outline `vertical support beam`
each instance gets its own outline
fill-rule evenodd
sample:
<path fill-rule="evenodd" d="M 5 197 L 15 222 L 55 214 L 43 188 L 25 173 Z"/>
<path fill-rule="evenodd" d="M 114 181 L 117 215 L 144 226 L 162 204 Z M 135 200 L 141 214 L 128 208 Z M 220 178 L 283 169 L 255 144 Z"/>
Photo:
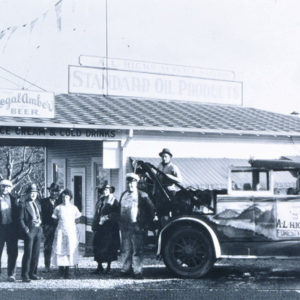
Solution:
<path fill-rule="evenodd" d="M 133 129 L 130 129 L 128 133 L 128 135 L 124 141 L 125 142 L 121 141 L 121 145 L 120 158 L 121 166 L 119 170 L 119 184 L 120 196 L 123 191 L 125 190 L 126 186 L 125 182 L 126 172 L 126 164 L 128 155 L 127 151 L 127 147 L 129 143 L 133 137 Z"/>
<path fill-rule="evenodd" d="M 45 174 L 44 179 L 45 184 L 44 191 L 44 196 L 47 197 L 47 193 L 48 177 L 48 149 L 45 145 L 44 150 L 44 170 Z"/>

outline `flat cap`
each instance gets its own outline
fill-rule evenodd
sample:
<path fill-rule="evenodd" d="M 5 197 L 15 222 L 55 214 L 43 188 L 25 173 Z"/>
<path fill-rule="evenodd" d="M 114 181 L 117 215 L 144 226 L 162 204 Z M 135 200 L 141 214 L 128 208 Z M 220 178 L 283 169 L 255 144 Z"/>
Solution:
<path fill-rule="evenodd" d="M 11 181 L 7 179 L 4 179 L 0 181 L 0 185 L 5 186 L 13 187 L 13 185 Z"/>
<path fill-rule="evenodd" d="M 140 179 L 139 175 L 138 175 L 134 173 L 127 173 L 126 176 L 126 180 L 129 181 L 137 181 L 137 183 Z"/>

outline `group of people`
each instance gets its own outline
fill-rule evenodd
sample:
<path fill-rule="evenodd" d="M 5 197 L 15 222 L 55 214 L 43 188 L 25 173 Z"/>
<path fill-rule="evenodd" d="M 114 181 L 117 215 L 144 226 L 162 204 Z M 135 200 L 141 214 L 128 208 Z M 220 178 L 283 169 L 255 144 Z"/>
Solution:
<path fill-rule="evenodd" d="M 7 268 L 8 281 L 12 282 L 16 281 L 16 264 L 18 253 L 18 239 L 24 239 L 24 252 L 22 260 L 21 276 L 23 282 L 29 282 L 32 280 L 41 280 L 37 273 L 40 251 L 40 246 L 44 234 L 44 252 L 45 268 L 46 272 L 50 270 L 51 260 L 53 265 L 59 267 L 60 272 L 67 279 L 69 275 L 69 267 L 78 263 L 78 237 L 76 223 L 79 219 L 81 215 L 77 207 L 71 204 L 72 193 L 69 189 L 65 189 L 59 195 L 59 186 L 54 183 L 48 188 L 50 191 L 50 196 L 44 199 L 38 200 L 38 189 L 36 184 L 29 184 L 26 188 L 22 199 L 18 202 L 10 193 L 13 186 L 11 181 L 5 179 L 0 182 L 0 256 L 1 258 L 4 245 L 6 242 L 8 259 Z"/>
<path fill-rule="evenodd" d="M 119 232 L 121 233 L 123 260 L 120 275 L 125 277 L 133 275 L 136 278 L 143 278 L 142 256 L 146 231 L 148 227 L 153 220 L 157 211 L 147 193 L 138 189 L 139 175 L 129 172 L 126 176 L 126 191 L 122 193 L 119 202 L 113 195 L 115 188 L 109 185 L 104 186 L 103 193 L 96 205 L 92 228 L 95 234 L 93 242 L 94 258 L 97 263 L 97 268 L 93 273 L 97 274 L 102 273 L 108 273 L 110 270 L 111 262 L 117 259 L 118 250 L 120 245 L 120 237 Z M 170 194 L 174 194 L 176 189 L 175 183 L 180 183 L 182 179 L 178 167 L 170 161 L 173 155 L 169 149 L 165 148 L 158 154 L 161 158 L 161 162 L 158 166 L 160 181 Z M 157 207 L 160 211 L 161 223 L 165 224 L 169 215 L 168 210 L 164 211 L 163 207 Z M 107 263 L 106 269 L 103 268 L 103 263 Z"/>
<path fill-rule="evenodd" d="M 139 176 L 133 172 L 126 175 L 126 182 L 127 186 L 126 190 L 121 196 L 119 202 L 113 195 L 114 187 L 107 185 L 104 188 L 103 195 L 97 203 L 92 228 L 95 233 L 93 245 L 94 249 L 94 258 L 99 265 L 94 273 L 109 272 L 111 262 L 117 259 L 118 250 L 120 245 L 120 241 L 119 228 L 121 233 L 123 255 L 124 257 L 121 269 L 121 276 L 129 276 L 133 275 L 136 278 L 142 278 L 142 262 L 143 242 L 146 228 L 150 221 L 154 218 L 155 210 L 152 202 L 146 193 L 138 190 L 138 186 Z M 103 269 L 102 263 L 107 263 L 106 270 Z"/>
<path fill-rule="evenodd" d="M 11 182 L 5 179 L 0 182 L 0 259 L 6 242 L 8 255 L 7 270 L 8 280 L 12 282 L 16 280 L 16 262 L 18 254 L 18 239 L 22 238 L 24 242 L 24 251 L 22 262 L 21 276 L 23 283 L 41 279 L 37 273 L 41 241 L 44 234 L 44 254 L 45 272 L 49 272 L 51 265 L 58 267 L 60 277 L 69 278 L 69 267 L 78 265 L 78 251 L 79 239 L 76 224 L 80 221 L 81 214 L 77 207 L 71 203 L 72 193 L 69 189 L 64 189 L 60 194 L 60 188 L 56 183 L 52 183 L 49 188 L 50 196 L 38 201 L 38 187 L 34 184 L 30 184 L 26 187 L 23 199 L 18 201 L 12 197 L 10 193 L 13 186 Z M 118 200 L 114 195 L 115 188 L 107 184 L 102 188 L 100 197 L 96 204 L 92 227 L 94 234 L 93 245 L 94 259 L 97 263 L 97 268 L 93 273 L 97 274 L 110 272 L 111 262 L 117 260 L 120 247 L 122 244 L 123 258 L 120 276 L 133 276 L 137 278 L 143 278 L 142 256 L 146 229 L 155 216 L 155 208 L 148 194 L 138 189 L 139 175 L 129 172 L 126 176 L 126 189 Z M 172 154 L 169 149 L 164 149 L 159 153 L 163 162 L 157 167 L 160 171 L 165 173 L 170 180 L 165 186 L 172 191 L 174 182 L 180 182 L 181 176 L 177 167 L 171 163 Z M 106 262 L 106 269 L 102 266 Z"/>

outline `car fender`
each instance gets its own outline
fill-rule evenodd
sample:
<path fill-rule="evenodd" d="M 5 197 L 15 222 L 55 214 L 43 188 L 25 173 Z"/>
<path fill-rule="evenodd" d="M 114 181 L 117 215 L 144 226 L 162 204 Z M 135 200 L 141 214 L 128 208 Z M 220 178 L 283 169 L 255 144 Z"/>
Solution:
<path fill-rule="evenodd" d="M 179 218 L 174 220 L 169 223 L 161 230 L 159 235 L 158 242 L 157 255 L 159 256 L 161 253 L 161 249 L 163 236 L 167 229 L 170 229 L 172 226 L 177 225 L 186 221 L 203 226 L 204 227 L 211 238 L 214 247 L 216 260 L 217 259 L 221 256 L 221 249 L 220 244 L 218 238 L 216 234 L 210 225 L 209 225 L 204 221 L 197 218 L 191 217 L 181 217 Z"/>

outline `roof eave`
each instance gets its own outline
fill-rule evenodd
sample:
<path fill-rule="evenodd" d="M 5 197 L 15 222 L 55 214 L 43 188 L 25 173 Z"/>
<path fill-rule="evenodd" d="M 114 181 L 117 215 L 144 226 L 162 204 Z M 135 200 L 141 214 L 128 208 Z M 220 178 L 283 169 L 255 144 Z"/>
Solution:
<path fill-rule="evenodd" d="M 300 137 L 300 132 L 270 131 L 262 131 L 238 130 L 218 129 L 196 128 L 177 127 L 147 126 L 140 126 L 118 125 L 112 125 L 90 124 L 78 124 L 56 123 L 46 123 L 24 122 L 20 123 L 14 122 L 2 122 L 0 126 L 9 127 L 31 127 L 54 128 L 62 128 L 85 129 L 104 129 L 125 130 L 134 129 L 132 130 L 143 131 L 179 132 L 207 134 L 234 135 L 241 135 L 264 136 L 275 136 L 296 137 Z"/>

